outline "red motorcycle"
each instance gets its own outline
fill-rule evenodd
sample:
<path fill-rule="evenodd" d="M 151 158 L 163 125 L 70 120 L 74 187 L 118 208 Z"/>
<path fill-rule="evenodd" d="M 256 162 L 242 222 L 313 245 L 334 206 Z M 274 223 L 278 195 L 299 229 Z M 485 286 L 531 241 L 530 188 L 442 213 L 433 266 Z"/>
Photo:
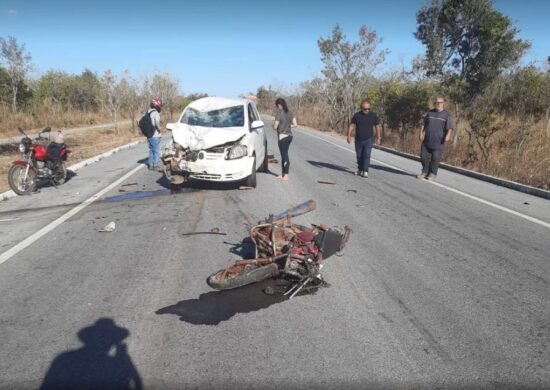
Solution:
<path fill-rule="evenodd" d="M 65 164 L 69 152 L 63 140 L 61 131 L 60 131 L 53 141 L 46 145 L 50 138 L 51 128 L 47 127 L 40 132 L 37 138 L 33 141 L 22 129 L 18 129 L 24 136 L 19 145 L 19 150 L 24 154 L 24 159 L 13 162 L 8 172 L 8 182 L 11 189 L 18 195 L 26 195 L 36 190 L 37 185 L 40 180 L 49 180 L 55 186 L 63 184 L 66 180 L 67 172 Z M 44 134 L 48 135 L 46 138 Z"/>
<path fill-rule="evenodd" d="M 289 284 L 289 289 L 283 294 L 291 298 L 303 290 L 315 289 L 324 284 L 320 272 L 323 260 L 335 254 L 341 253 L 348 239 L 352 229 L 346 226 L 340 230 L 321 225 L 304 226 L 290 222 L 291 218 L 316 209 L 316 203 L 311 200 L 296 207 L 274 216 L 270 216 L 264 221 L 250 229 L 250 238 L 256 249 L 255 259 L 247 260 L 239 260 L 229 267 L 218 271 L 207 277 L 207 284 L 211 287 L 218 290 L 232 289 L 274 277 L 285 279 Z M 273 292 L 263 291 L 270 294 Z"/>

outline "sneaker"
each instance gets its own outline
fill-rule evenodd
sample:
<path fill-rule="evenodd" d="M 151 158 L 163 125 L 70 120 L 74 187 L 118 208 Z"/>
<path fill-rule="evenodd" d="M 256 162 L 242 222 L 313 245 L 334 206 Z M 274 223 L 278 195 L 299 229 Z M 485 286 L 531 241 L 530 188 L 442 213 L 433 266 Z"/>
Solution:
<path fill-rule="evenodd" d="M 437 175 L 428 175 L 427 177 L 426 175 L 426 180 L 433 181 L 435 181 L 437 179 Z"/>
<path fill-rule="evenodd" d="M 426 174 L 422 173 L 415 176 L 417 177 L 415 178 L 420 179 L 425 179 L 427 178 Z"/>
<path fill-rule="evenodd" d="M 366 171 L 362 171 L 362 172 L 361 176 L 365 178 L 368 178 L 368 172 Z"/>
<path fill-rule="evenodd" d="M 361 171 L 357 170 L 359 171 L 355 171 L 354 174 L 355 175 L 357 176 L 361 176 Z"/>

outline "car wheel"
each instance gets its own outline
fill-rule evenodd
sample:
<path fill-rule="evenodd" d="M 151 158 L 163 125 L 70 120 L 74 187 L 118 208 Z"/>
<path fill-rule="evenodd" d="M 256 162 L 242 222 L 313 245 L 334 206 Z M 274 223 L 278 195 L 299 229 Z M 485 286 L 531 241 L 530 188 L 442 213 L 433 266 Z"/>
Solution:
<path fill-rule="evenodd" d="M 245 182 L 245 185 L 249 187 L 255 188 L 256 186 L 256 159 L 255 157 L 252 166 L 252 171 L 250 175 L 251 176 L 248 176 Z"/>
<path fill-rule="evenodd" d="M 268 164 L 269 162 L 267 150 L 267 139 L 264 144 L 264 157 L 263 162 L 259 170 L 261 172 L 268 172 Z"/>

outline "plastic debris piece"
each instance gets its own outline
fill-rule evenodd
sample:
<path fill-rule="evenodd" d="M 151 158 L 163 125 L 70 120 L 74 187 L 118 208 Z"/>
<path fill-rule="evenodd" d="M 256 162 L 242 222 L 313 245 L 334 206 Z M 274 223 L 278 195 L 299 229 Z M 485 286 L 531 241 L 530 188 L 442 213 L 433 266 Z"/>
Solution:
<path fill-rule="evenodd" d="M 202 235 L 200 234 L 215 235 L 227 235 L 227 233 L 219 232 L 213 232 L 209 231 L 209 232 L 204 231 L 202 232 L 196 232 L 182 233 L 181 236 Z"/>
<path fill-rule="evenodd" d="M 335 185 L 336 183 L 332 181 L 318 180 L 317 179 L 317 183 L 324 184 Z"/>
<path fill-rule="evenodd" d="M 122 185 L 122 187 L 131 186 L 138 185 L 138 183 L 136 182 L 134 183 L 127 183 Z"/>
<path fill-rule="evenodd" d="M 357 190 L 353 189 L 348 189 L 347 192 L 357 193 Z"/>
<path fill-rule="evenodd" d="M 110 221 L 103 229 L 97 230 L 100 232 L 113 232 L 115 230 L 116 226 L 116 225 L 114 221 Z"/>
<path fill-rule="evenodd" d="M 218 227 L 214 227 L 209 231 L 215 233 L 221 232 L 220 231 L 220 229 Z"/>

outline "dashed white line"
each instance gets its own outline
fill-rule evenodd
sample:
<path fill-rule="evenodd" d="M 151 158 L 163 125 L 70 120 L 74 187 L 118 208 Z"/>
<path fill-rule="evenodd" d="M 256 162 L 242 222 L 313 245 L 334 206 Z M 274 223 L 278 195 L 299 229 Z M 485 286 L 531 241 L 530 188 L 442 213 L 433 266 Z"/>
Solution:
<path fill-rule="evenodd" d="M 427 181 L 427 183 L 434 185 L 460 195 L 505 212 L 518 217 L 522 218 L 531 222 L 550 229 L 550 223 L 541 220 L 521 213 L 478 197 L 453 188 L 437 182 Z M 347 151 L 351 153 L 355 153 L 355 151 L 330 141 L 306 132 L 301 133 L 322 141 Z M 372 158 L 373 161 L 390 168 L 406 173 L 412 173 L 403 169 Z"/>

